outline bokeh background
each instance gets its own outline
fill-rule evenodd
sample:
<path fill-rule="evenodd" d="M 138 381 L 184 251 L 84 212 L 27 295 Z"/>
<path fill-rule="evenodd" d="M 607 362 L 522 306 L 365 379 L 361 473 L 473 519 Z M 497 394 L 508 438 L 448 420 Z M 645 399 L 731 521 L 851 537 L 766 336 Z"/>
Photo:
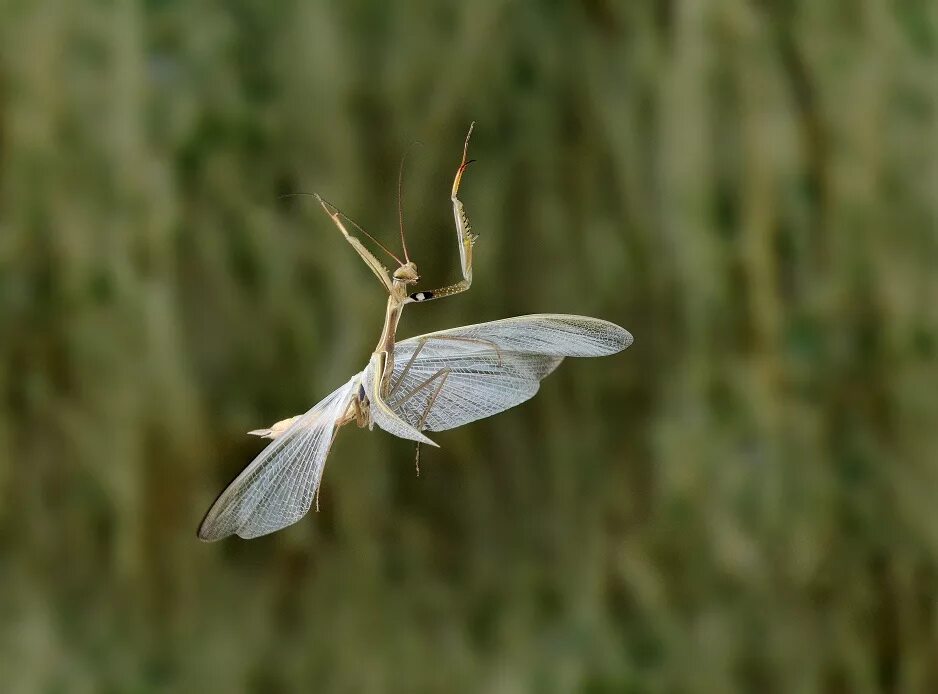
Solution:
<path fill-rule="evenodd" d="M 754 0 L 381 2 L 1 0 L 0 25 L 0 688 L 5 692 L 932 692 L 938 689 L 938 8 L 928 0 Z M 378 336 L 385 303 L 381 288 L 314 203 L 284 193 L 319 191 L 396 249 L 396 176 L 401 155 L 415 139 L 404 179 L 409 246 L 429 289 L 459 277 L 448 191 L 469 121 L 477 121 L 462 197 L 477 233 L 475 284 L 467 295 L 408 309 L 399 335 L 535 312 L 571 312 L 610 318 L 635 333 L 635 346 L 614 358 L 566 361 L 531 402 L 492 419 L 436 436 L 441 450 L 424 450 L 417 478 L 411 445 L 380 432 L 344 428 L 328 461 L 319 513 L 267 539 L 201 544 L 194 533 L 210 502 L 263 445 L 243 432 L 304 410 L 364 365 Z"/>

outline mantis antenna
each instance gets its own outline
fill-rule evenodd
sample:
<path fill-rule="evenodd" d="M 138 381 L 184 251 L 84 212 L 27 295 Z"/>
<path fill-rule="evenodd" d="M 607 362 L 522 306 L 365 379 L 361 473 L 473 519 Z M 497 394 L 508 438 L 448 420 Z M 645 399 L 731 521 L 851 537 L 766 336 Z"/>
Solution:
<path fill-rule="evenodd" d="M 335 205 L 321 197 L 319 194 L 301 193 L 290 193 L 281 195 L 277 199 L 282 199 L 292 197 L 310 197 L 316 199 L 322 204 L 332 208 L 336 213 L 347 221 L 363 234 L 400 265 L 404 265 L 405 263 L 368 232 L 364 229 L 353 219 L 338 209 Z M 405 249 L 405 258 L 406 256 L 406 247 Z"/>
<path fill-rule="evenodd" d="M 415 140 L 405 151 L 402 156 L 399 168 L 398 185 L 398 212 L 401 242 L 406 262 L 410 262 L 405 239 L 403 213 L 403 179 L 404 165 L 407 157 L 411 149 L 416 145 L 423 145 L 420 141 Z"/>

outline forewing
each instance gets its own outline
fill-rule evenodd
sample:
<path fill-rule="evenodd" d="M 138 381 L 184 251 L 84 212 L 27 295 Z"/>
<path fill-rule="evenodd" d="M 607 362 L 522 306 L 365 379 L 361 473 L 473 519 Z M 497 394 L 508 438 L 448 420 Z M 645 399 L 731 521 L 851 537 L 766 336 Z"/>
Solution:
<path fill-rule="evenodd" d="M 428 334 L 433 336 L 479 340 L 479 348 L 485 347 L 485 343 L 497 346 L 499 350 L 569 357 L 592 357 L 609 355 L 620 351 L 631 345 L 633 339 L 630 333 L 616 324 L 601 319 L 583 316 L 562 314 L 533 314 L 455 328 Z M 418 342 L 426 335 L 398 342 L 394 359 L 399 360 L 398 351 Z"/>
<path fill-rule="evenodd" d="M 328 396 L 297 420 L 260 453 L 222 493 L 208 512 L 199 530 L 200 540 L 212 541 L 236 534 L 246 539 L 270 533 L 297 522 L 309 511 L 321 478 L 324 466 L 336 429 L 336 422 L 342 417 L 355 393 L 356 377 Z"/>
<path fill-rule="evenodd" d="M 446 340 L 447 355 L 434 354 L 431 345 L 437 346 L 438 340 L 430 340 L 408 369 L 409 355 L 396 362 L 388 404 L 401 418 L 416 428 L 438 431 L 454 428 L 501 412 L 533 397 L 539 389 L 539 381 L 553 370 L 564 357 L 515 352 L 497 352 L 492 349 L 479 351 L 475 345 Z M 470 348 L 470 352 L 459 354 L 460 346 Z"/>
<path fill-rule="evenodd" d="M 623 328 L 604 320 L 582 316 L 558 314 L 535 314 L 445 330 L 401 341 L 395 346 L 395 362 L 388 405 L 403 419 L 416 428 L 438 431 L 452 428 L 499 413 L 532 398 L 539 388 L 539 382 L 556 368 L 564 357 L 602 356 L 621 351 L 631 344 L 632 336 Z"/>
<path fill-rule="evenodd" d="M 404 419 L 399 411 L 391 407 L 381 395 L 380 375 L 374 356 L 364 371 L 362 382 L 369 395 L 371 420 L 383 430 L 395 436 L 438 447 L 436 443 L 414 428 L 411 422 Z"/>

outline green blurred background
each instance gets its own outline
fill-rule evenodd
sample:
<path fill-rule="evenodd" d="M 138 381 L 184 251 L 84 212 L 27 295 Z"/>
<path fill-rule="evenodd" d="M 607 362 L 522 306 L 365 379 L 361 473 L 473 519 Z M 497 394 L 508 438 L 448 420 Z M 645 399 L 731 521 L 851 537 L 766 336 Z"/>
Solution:
<path fill-rule="evenodd" d="M 795 0 L 352 2 L 0 0 L 0 688 L 5 692 L 935 692 L 938 687 L 938 8 L 931 0 Z M 201 544 L 194 533 L 210 502 L 263 445 L 243 432 L 304 410 L 364 366 L 380 330 L 385 302 L 381 288 L 314 203 L 282 194 L 319 191 L 394 247 L 397 163 L 413 139 L 404 188 L 409 244 L 428 289 L 457 279 L 458 264 L 448 192 L 469 121 L 478 121 L 461 196 L 477 233 L 475 285 L 461 297 L 408 309 L 400 336 L 533 312 L 573 312 L 611 319 L 635 333 L 634 347 L 612 358 L 567 361 L 531 402 L 500 416 L 436 436 L 441 450 L 425 450 L 417 478 L 411 445 L 380 432 L 343 429 L 327 465 L 319 513 L 267 539 Z"/>

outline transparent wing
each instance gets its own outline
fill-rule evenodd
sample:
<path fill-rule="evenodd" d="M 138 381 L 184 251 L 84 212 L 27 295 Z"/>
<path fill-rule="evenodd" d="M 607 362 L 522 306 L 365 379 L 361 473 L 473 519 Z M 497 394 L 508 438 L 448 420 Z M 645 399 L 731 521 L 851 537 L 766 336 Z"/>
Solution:
<path fill-rule="evenodd" d="M 421 351 L 405 374 L 406 362 L 396 365 L 392 384 L 396 386 L 388 398 L 388 405 L 399 417 L 419 430 L 439 431 L 454 428 L 501 412 L 532 398 L 538 390 L 540 380 L 556 368 L 564 357 L 513 352 L 477 351 L 468 354 L 424 357 Z M 437 341 L 430 339 L 425 350 Z"/>
<path fill-rule="evenodd" d="M 406 350 L 413 349 L 422 338 L 433 336 L 481 340 L 495 344 L 501 350 L 567 357 L 592 357 L 609 355 L 625 349 L 631 345 L 633 338 L 629 332 L 615 324 L 601 319 L 583 316 L 562 314 L 533 314 L 435 332 L 398 342 L 395 351 L 395 361 L 400 361 L 400 354 Z"/>
<path fill-rule="evenodd" d="M 601 319 L 557 314 L 543 314 L 519 317 L 436 332 L 402 341 L 396 345 L 391 393 L 387 399 L 388 406 L 404 420 L 419 430 L 439 431 L 456 427 L 496 414 L 530 399 L 539 390 L 539 382 L 554 370 L 566 356 L 600 356 L 614 353 L 626 348 L 632 341 L 631 335 L 620 327 Z"/>
<path fill-rule="evenodd" d="M 400 417 L 400 413 L 391 408 L 381 395 L 380 375 L 384 368 L 378 354 L 374 354 L 363 374 L 362 383 L 369 396 L 371 406 L 369 410 L 371 421 L 385 431 L 399 437 L 438 447 L 436 443 L 422 434 L 409 423 Z"/>
<path fill-rule="evenodd" d="M 337 426 L 355 393 L 358 375 L 324 399 L 305 414 L 297 418 L 289 428 L 262 451 L 222 493 L 208 512 L 199 530 L 200 540 L 213 541 L 235 534 L 245 538 L 252 538 L 273 532 L 294 523 L 303 517 L 310 509 Z"/>

